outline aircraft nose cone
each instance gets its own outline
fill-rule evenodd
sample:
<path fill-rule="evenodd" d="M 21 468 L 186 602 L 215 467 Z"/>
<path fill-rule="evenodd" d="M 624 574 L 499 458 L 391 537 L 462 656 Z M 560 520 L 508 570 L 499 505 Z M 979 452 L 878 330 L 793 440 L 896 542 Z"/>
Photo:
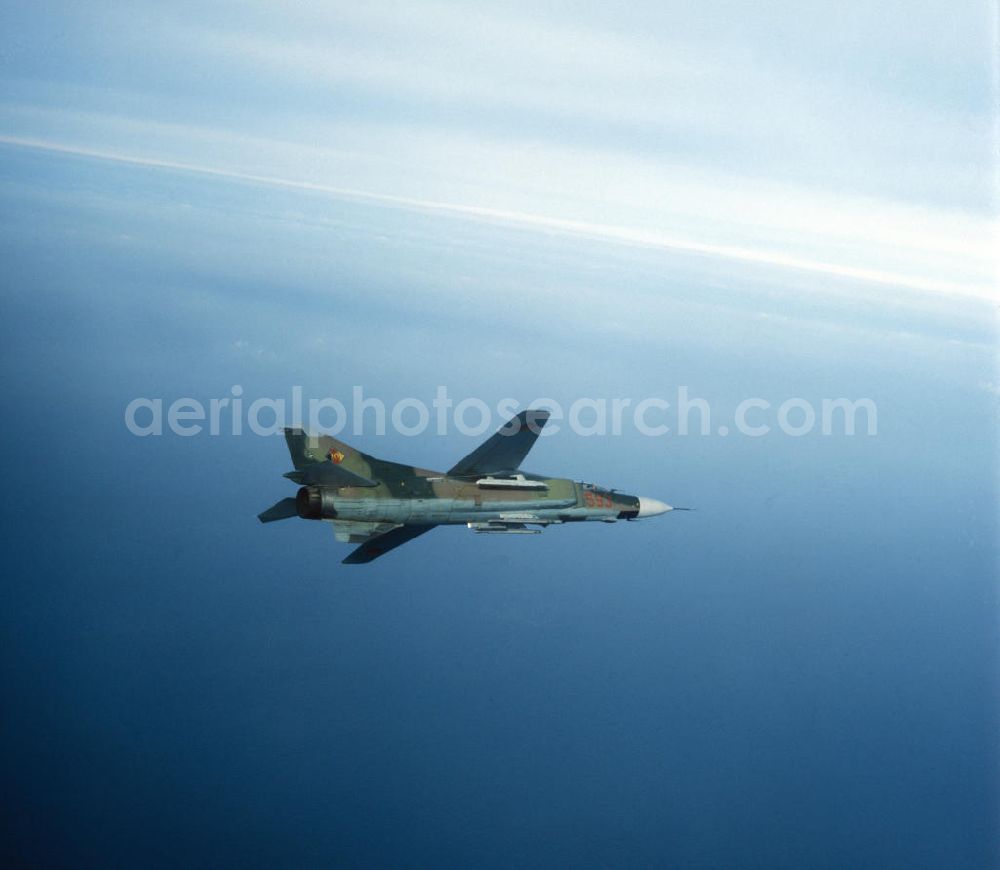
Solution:
<path fill-rule="evenodd" d="M 672 506 L 658 500 L 650 498 L 639 497 L 639 505 L 637 517 L 655 516 L 673 510 Z"/>

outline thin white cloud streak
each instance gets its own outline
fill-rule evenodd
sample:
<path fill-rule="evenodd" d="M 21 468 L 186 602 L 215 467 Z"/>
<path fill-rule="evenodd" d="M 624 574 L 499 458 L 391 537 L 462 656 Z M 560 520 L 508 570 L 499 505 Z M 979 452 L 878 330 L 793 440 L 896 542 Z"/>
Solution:
<path fill-rule="evenodd" d="M 989 125 L 965 102 L 923 104 L 897 95 L 885 79 L 844 79 L 853 57 L 849 44 L 838 69 L 787 60 L 766 45 L 735 41 L 731 23 L 720 37 L 691 36 L 692 17 L 673 10 L 670 28 L 637 29 L 642 13 L 604 30 L 593 21 L 471 4 L 410 6 L 377 2 L 353 6 L 251 4 L 255 15 L 188 17 L 174 12 L 128 7 L 105 13 L 121 25 L 112 33 L 142 33 L 153 49 L 149 65 L 168 77 L 178 67 L 198 69 L 205 92 L 183 97 L 194 105 L 224 107 L 228 131 L 150 123 L 64 112 L 69 121 L 5 124 L 10 134 L 239 172 L 568 222 L 576 227 L 626 228 L 634 235 L 742 252 L 767 251 L 770 256 L 889 276 L 910 275 L 910 286 L 979 287 L 996 283 L 995 233 L 981 210 L 989 163 L 976 157 Z M 793 23 L 782 47 L 812 28 Z M 143 116 L 157 118 L 155 100 Z M 105 49 L 121 57 L 119 41 Z M 269 139 L 278 127 L 286 142 Z M 115 104 L 113 96 L 89 105 Z M 327 106 L 340 120 L 327 120 Z"/>
<path fill-rule="evenodd" d="M 536 15 L 516 15 L 491 7 L 388 7 L 376 5 L 355 9 L 313 10 L 275 23 L 275 29 L 214 28 L 203 22 L 164 21 L 158 28 L 159 40 L 177 56 L 207 68 L 234 71 L 248 82 L 259 76 L 286 83 L 289 95 L 326 95 L 333 101 L 357 88 L 376 103 L 381 96 L 425 110 L 435 105 L 471 128 L 478 120 L 465 113 L 491 112 L 522 133 L 543 118 L 549 140 L 564 124 L 578 146 L 615 128 L 639 148 L 622 141 L 622 151 L 641 155 L 643 141 L 663 160 L 687 158 L 729 166 L 745 176 L 762 170 L 776 179 L 812 178 L 839 189 L 908 191 L 953 202 L 976 201 L 987 173 L 989 157 L 984 146 L 990 119 L 959 99 L 953 105 L 925 104 L 893 93 L 890 81 L 848 82 L 843 71 L 782 64 L 779 53 L 730 40 L 686 40 L 670 31 L 649 32 L 633 29 L 600 31 L 571 19 L 555 23 Z M 916 68 L 933 91 L 937 70 Z M 852 52 L 848 45 L 840 64 L 849 69 Z M 573 124 L 590 125 L 574 134 Z"/>
<path fill-rule="evenodd" d="M 332 114 L 476 136 L 492 130 L 523 140 L 535 139 L 570 152 L 611 143 L 624 155 L 722 169 L 737 175 L 844 192 L 984 209 L 993 159 L 989 150 L 989 46 L 973 35 L 989 22 L 969 6 L 945 12 L 937 4 L 896 1 L 873 5 L 857 0 L 836 7 L 816 1 L 744 11 L 724 0 L 702 4 L 652 2 L 609 12 L 565 4 L 499 6 L 480 2 L 410 4 L 378 1 L 361 4 L 224 2 L 193 14 L 185 5 L 98 3 L 87 32 L 87 54 L 113 59 L 115 76 L 104 84 L 148 94 L 143 117 L 154 119 L 158 97 L 175 118 L 179 103 L 195 111 L 190 117 L 226 117 L 246 134 L 269 136 L 292 125 L 304 145 Z M 112 96 L 96 108 L 119 112 Z"/>
<path fill-rule="evenodd" d="M 72 31 L 77 54 L 109 63 L 100 86 L 70 59 L 63 82 L 20 91 L 22 107 L 0 106 L 0 127 L 10 136 L 325 190 L 492 220 L 832 275 L 860 277 L 887 290 L 889 284 L 990 298 L 996 283 L 996 230 L 987 215 L 989 112 L 979 99 L 975 10 L 893 0 L 885 4 L 796 4 L 792 17 L 780 4 L 747 13 L 722 0 L 699 4 L 644 2 L 622 10 L 580 9 L 577 4 L 517 5 L 380 2 L 349 4 L 232 2 L 204 8 L 150 3 L 110 4 L 97 0 Z M 66 109 L 26 109 L 33 102 Z"/>
<path fill-rule="evenodd" d="M 608 242 L 702 255 L 755 264 L 796 270 L 931 293 L 987 300 L 1000 299 L 996 285 L 961 283 L 871 268 L 854 266 L 796 256 L 778 251 L 709 243 L 626 226 L 566 219 L 547 215 L 430 199 L 402 196 L 196 164 L 16 136 L 0 135 L 0 143 L 46 152 L 83 157 L 156 169 L 192 173 L 247 183 L 313 192 L 392 207 L 436 213 L 588 238 Z"/>
<path fill-rule="evenodd" d="M 349 83 L 409 100 L 431 99 L 452 105 L 469 100 L 483 107 L 515 107 L 543 112 L 549 117 L 587 117 L 608 122 L 662 123 L 694 121 L 711 131 L 727 125 L 717 101 L 705 101 L 701 94 L 722 78 L 732 84 L 738 76 L 709 57 L 697 58 L 684 46 L 655 47 L 566 27 L 558 29 L 518 28 L 492 15 L 478 33 L 450 40 L 431 53 L 411 36 L 388 49 L 364 41 L 352 42 L 341 36 L 291 39 L 189 26 L 164 27 L 163 39 L 182 53 L 202 56 L 224 64 L 268 73 L 268 77 L 295 81 L 295 85 L 330 88 Z M 567 76 L 567 70 L 586 71 L 585 75 Z"/>
<path fill-rule="evenodd" d="M 0 106 L 0 125 L 26 138 L 58 142 L 117 153 L 141 153 L 147 157 L 204 166 L 223 166 L 238 172 L 308 181 L 338 188 L 349 178 L 352 189 L 624 227 L 732 247 L 772 250 L 800 258 L 911 275 L 958 285 L 994 283 L 996 266 L 995 225 L 978 214 L 774 184 L 714 170 L 699 170 L 606 150 L 556 147 L 544 142 L 476 137 L 407 126 L 353 122 L 284 130 L 291 141 L 278 141 L 189 125 L 138 122 L 102 113 L 51 111 Z M 302 145 L 303 141 L 329 143 L 321 147 Z"/>

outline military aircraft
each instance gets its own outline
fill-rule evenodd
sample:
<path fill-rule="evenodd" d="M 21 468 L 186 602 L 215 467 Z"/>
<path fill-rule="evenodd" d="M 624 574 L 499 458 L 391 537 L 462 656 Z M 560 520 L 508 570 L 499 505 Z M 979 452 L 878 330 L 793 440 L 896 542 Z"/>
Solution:
<path fill-rule="evenodd" d="M 632 496 L 586 483 L 521 472 L 520 466 L 550 415 L 542 410 L 525 410 L 514 417 L 484 443 L 444 473 L 378 459 L 329 436 L 310 437 L 300 428 L 285 428 L 285 437 L 295 470 L 283 475 L 301 486 L 294 498 L 284 498 L 257 516 L 262 524 L 293 517 L 331 521 L 338 541 L 361 544 L 342 561 L 346 564 L 364 564 L 442 524 L 464 524 L 479 534 L 538 534 L 546 526 L 571 522 L 632 520 L 678 510 L 656 499 Z"/>

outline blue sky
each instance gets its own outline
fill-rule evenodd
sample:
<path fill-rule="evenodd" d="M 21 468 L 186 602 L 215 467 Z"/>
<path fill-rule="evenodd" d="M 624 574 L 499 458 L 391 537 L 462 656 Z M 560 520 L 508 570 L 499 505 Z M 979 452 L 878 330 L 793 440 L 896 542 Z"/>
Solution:
<path fill-rule="evenodd" d="M 0 353 L 9 423 L 0 433 L 7 551 L 0 597 L 5 858 L 47 866 L 386 866 L 995 867 L 997 837 L 997 412 L 995 204 L 995 11 L 987 4 L 629 4 L 211 4 L 7 4 L 0 13 Z M 352 574 L 328 529 L 297 520 L 261 527 L 255 514 L 292 490 L 280 437 L 132 437 L 123 410 L 133 397 L 226 397 L 236 383 L 250 396 L 350 396 L 355 384 L 390 403 L 446 385 L 454 399 L 667 397 L 684 384 L 725 421 L 741 398 L 871 398 L 878 406 L 877 436 L 828 436 L 575 436 L 567 429 L 535 446 L 526 470 L 583 478 L 698 509 L 651 520 L 506 539 L 441 528 Z M 445 469 L 479 439 L 363 433 L 355 443 L 374 455 Z"/>

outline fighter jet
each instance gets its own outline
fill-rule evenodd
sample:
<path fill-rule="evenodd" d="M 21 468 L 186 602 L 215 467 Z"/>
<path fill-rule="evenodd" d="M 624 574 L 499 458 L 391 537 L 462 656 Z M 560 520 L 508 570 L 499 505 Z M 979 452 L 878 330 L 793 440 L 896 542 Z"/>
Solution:
<path fill-rule="evenodd" d="M 536 534 L 548 526 L 572 522 L 633 520 L 680 509 L 655 499 L 628 495 L 592 484 L 522 472 L 520 466 L 550 415 L 542 410 L 523 410 L 484 443 L 444 473 L 374 458 L 330 436 L 310 437 L 300 428 L 285 428 L 285 438 L 295 469 L 283 476 L 301 486 L 295 497 L 284 498 L 257 516 L 262 524 L 293 517 L 331 522 L 338 541 L 361 544 L 343 560 L 344 564 L 365 564 L 440 525 L 464 525 L 478 534 Z"/>

